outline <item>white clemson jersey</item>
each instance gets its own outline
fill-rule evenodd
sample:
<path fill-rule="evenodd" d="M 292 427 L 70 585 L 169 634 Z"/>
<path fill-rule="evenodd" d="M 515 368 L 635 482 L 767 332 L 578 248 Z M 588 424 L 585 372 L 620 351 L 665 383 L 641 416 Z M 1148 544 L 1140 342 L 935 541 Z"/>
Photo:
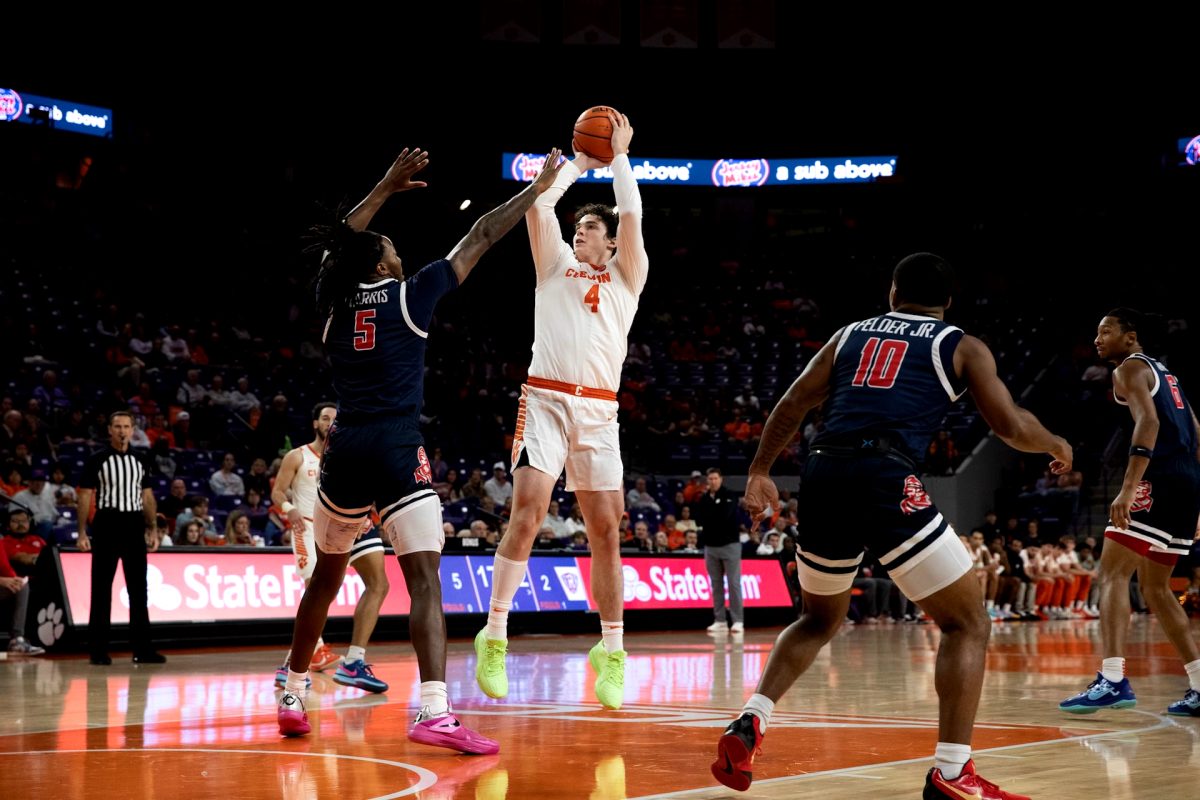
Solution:
<path fill-rule="evenodd" d="M 571 246 L 563 240 L 553 206 L 580 174 L 573 164 L 565 165 L 552 187 L 543 193 L 527 213 L 530 238 L 538 279 L 535 295 L 535 334 L 529 376 L 617 392 L 628 345 L 628 337 L 648 273 L 648 263 L 641 232 L 641 204 L 627 156 L 621 155 L 612 164 L 619 214 L 616 254 L 604 265 L 580 264 Z"/>
<path fill-rule="evenodd" d="M 303 517 L 311 520 L 314 516 L 315 507 L 317 502 L 318 481 L 321 457 L 307 444 L 299 448 L 302 456 L 302 462 L 295 475 L 290 488 L 292 493 L 292 502 Z"/>

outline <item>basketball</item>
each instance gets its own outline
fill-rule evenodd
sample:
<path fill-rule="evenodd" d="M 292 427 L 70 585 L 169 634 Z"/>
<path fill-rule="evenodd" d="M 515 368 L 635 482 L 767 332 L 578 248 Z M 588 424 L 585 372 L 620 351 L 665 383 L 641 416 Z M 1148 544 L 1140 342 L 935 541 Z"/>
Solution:
<path fill-rule="evenodd" d="M 588 109 L 579 116 L 574 124 L 573 148 L 577 151 L 605 162 L 611 161 L 614 157 L 611 144 L 612 125 L 608 117 L 610 113 L 617 114 L 616 110 L 607 106 L 596 106 Z"/>

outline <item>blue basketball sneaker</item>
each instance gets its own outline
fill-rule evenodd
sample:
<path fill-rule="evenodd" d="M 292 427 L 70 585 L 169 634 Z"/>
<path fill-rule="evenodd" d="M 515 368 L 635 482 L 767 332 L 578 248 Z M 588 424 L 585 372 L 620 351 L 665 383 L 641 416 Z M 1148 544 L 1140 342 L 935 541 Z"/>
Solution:
<path fill-rule="evenodd" d="M 275 676 L 275 683 L 278 687 L 283 688 L 285 687 L 288 676 L 289 668 L 289 664 L 285 664 L 277 668 Z M 306 689 L 311 689 L 312 681 L 311 676 L 306 677 Z"/>
<path fill-rule="evenodd" d="M 337 683 L 362 689 L 371 692 L 380 693 L 387 692 L 388 684 L 379 679 L 374 675 L 370 665 L 359 659 L 354 661 L 343 661 L 338 667 L 334 674 L 333 679 Z"/>
<path fill-rule="evenodd" d="M 1104 708 L 1131 708 L 1136 706 L 1136 698 L 1126 677 L 1117 683 L 1112 683 L 1098 672 L 1096 679 L 1082 692 L 1063 701 L 1059 705 L 1060 710 L 1078 714 L 1090 714 Z"/>
<path fill-rule="evenodd" d="M 1200 717 L 1200 692 L 1190 688 L 1181 701 L 1176 702 L 1170 705 L 1167 710 L 1168 714 L 1179 716 L 1183 716 Z"/>

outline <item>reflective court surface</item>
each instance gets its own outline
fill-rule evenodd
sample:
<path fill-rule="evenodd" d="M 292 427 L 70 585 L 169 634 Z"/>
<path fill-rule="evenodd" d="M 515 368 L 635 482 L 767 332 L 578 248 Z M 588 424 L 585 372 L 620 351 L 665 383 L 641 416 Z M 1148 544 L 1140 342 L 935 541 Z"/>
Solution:
<path fill-rule="evenodd" d="M 283 652 L 281 648 L 173 651 L 166 666 L 135 666 L 115 652 L 113 667 L 92 667 L 81 657 L 38 658 L 0 662 L 0 773 L 19 798 L 283 798 L 289 800 L 411 797 L 466 800 L 669 798 L 919 797 L 937 737 L 933 668 L 939 633 L 930 625 L 846 627 L 775 710 L 750 791 L 741 795 L 716 784 L 709 773 L 719 733 L 737 713 L 764 668 L 777 628 L 717 637 L 689 631 L 629 635 L 625 707 L 614 713 L 595 704 L 586 654 L 595 637 L 524 636 L 510 641 L 508 700 L 489 700 L 474 685 L 474 651 L 466 640 L 451 643 L 448 683 L 452 702 L 465 722 L 502 743 L 497 756 L 473 757 L 411 743 L 404 736 L 417 706 L 415 659 L 407 642 L 371 646 L 367 657 L 393 689 L 379 696 L 335 684 L 318 672 L 307 702 L 313 734 L 284 740 L 276 728 L 273 674 Z M 1058 712 L 1057 701 L 1084 688 L 1099 666 L 1097 622 L 1073 621 L 995 625 L 975 742 L 979 773 L 1007 789 L 1041 798 L 1195 798 L 1200 765 L 1200 719 L 1166 717 L 1165 707 L 1182 696 L 1188 684 L 1179 659 L 1151 617 L 1136 617 L 1127 664 L 1138 702 L 1136 709 L 1075 717 Z"/>

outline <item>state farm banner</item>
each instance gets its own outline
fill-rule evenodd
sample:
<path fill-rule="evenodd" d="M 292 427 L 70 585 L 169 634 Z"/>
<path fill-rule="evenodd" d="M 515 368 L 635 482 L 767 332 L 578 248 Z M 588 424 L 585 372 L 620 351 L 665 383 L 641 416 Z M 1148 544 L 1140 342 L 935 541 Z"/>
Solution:
<path fill-rule="evenodd" d="M 149 610 L 151 622 L 209 622 L 221 620 L 293 619 L 305 587 L 287 550 L 227 550 L 211 549 L 159 551 L 148 555 Z M 623 557 L 624 600 L 627 609 L 704 608 L 711 606 L 711 594 L 703 557 Z M 533 555 L 525 578 L 514 599 L 512 611 L 597 611 L 591 592 L 590 556 Z M 492 556 L 446 555 L 441 562 L 443 608 L 447 614 L 484 612 L 491 593 Z M 778 560 L 745 560 L 742 565 L 742 589 L 747 607 L 790 607 L 791 601 Z M 90 616 L 90 554 L 62 551 L 60 559 L 70 618 L 74 625 L 86 625 Z M 381 610 L 381 615 L 408 615 L 411 606 L 398 560 L 388 555 L 385 565 L 391 589 Z M 365 585 L 351 566 L 330 609 L 331 617 L 351 617 Z M 112 622 L 128 623 L 128 593 L 119 570 L 112 587 Z"/>

